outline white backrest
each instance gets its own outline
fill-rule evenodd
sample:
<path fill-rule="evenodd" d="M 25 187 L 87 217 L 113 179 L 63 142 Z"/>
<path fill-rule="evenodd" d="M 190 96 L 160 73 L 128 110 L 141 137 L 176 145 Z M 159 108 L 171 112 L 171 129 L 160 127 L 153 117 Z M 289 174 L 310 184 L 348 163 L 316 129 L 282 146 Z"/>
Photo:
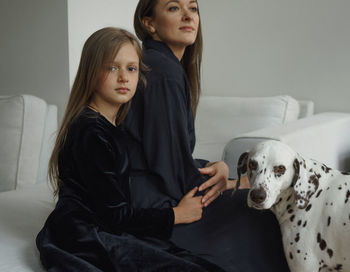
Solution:
<path fill-rule="evenodd" d="M 264 97 L 243 97 L 211 96 L 202 96 L 199 103 L 195 125 L 196 131 L 196 145 L 194 153 L 194 157 L 214 161 L 221 160 L 223 150 L 225 146 L 231 139 L 240 134 L 259 129 L 278 125 L 299 119 L 300 106 L 297 100 L 289 96 L 281 95 L 282 96 Z"/>
<path fill-rule="evenodd" d="M 12 190 L 27 185 L 47 181 L 46 177 L 48 161 L 52 148 L 56 130 L 57 130 L 57 107 L 53 105 L 49 105 L 43 100 L 37 97 L 30 95 L 17 95 L 15 96 L 0 96 L 0 191 Z"/>

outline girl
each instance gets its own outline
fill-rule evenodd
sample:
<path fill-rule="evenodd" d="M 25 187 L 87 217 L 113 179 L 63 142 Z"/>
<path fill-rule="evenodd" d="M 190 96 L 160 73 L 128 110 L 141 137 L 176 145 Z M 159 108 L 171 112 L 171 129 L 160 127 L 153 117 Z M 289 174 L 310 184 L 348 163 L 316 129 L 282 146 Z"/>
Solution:
<path fill-rule="evenodd" d="M 129 181 L 129 161 L 126 150 L 126 137 L 121 124 L 126 115 L 140 78 L 140 83 L 145 83 L 141 73 L 145 68 L 141 59 L 141 50 L 136 38 L 125 30 L 114 28 L 105 28 L 96 32 L 89 37 L 84 46 L 77 74 L 49 165 L 49 176 L 59 197 L 58 202 L 36 239 L 42 263 L 48 271 L 200 271 L 217 271 L 218 267 L 177 247 L 167 240 L 171 235 L 174 224 L 195 222 L 200 219 L 202 210 L 201 197 L 193 197 L 198 188 L 192 189 L 180 202 L 177 206 L 153 209 L 135 209 L 130 204 Z"/>
<path fill-rule="evenodd" d="M 202 220 L 192 224 L 175 226 L 171 239 L 178 245 L 194 252 L 221 266 L 228 271 L 288 271 L 284 255 L 278 223 L 271 212 L 261 212 L 248 209 L 246 203 L 247 191 L 240 190 L 232 199 L 230 191 L 218 198 L 222 191 L 233 188 L 236 181 L 227 181 L 228 169 L 224 162 L 209 163 L 208 161 L 193 159 L 192 154 L 195 143 L 194 119 L 200 94 L 200 73 L 202 46 L 202 36 L 198 2 L 194 0 L 139 0 L 134 17 L 134 25 L 137 36 L 143 43 L 145 62 L 152 70 L 147 75 L 148 86 L 144 92 L 138 92 L 133 100 L 125 125 L 133 139 L 131 146 L 131 193 L 135 207 L 171 207 L 177 204 L 188 190 L 195 186 L 199 186 L 199 191 L 205 193 L 202 201 L 205 206 Z M 151 200 L 144 195 L 152 195 Z"/>

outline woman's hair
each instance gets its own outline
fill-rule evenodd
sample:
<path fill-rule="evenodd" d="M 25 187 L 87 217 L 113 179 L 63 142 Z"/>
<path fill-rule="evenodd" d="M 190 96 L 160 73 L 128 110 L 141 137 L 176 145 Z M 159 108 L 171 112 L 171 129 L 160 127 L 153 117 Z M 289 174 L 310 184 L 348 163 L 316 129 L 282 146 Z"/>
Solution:
<path fill-rule="evenodd" d="M 87 40 L 84 45 L 81 56 L 80 63 L 78 69 L 69 98 L 67 106 L 58 133 L 53 151 L 49 163 L 48 173 L 49 179 L 54 189 L 54 194 L 57 195 L 60 183 L 58 167 L 59 154 L 64 145 L 70 126 L 83 110 L 90 102 L 95 91 L 103 82 L 106 79 L 108 71 L 106 68 L 107 63 L 113 62 L 118 52 L 123 45 L 130 42 L 134 47 L 139 57 L 140 62 L 139 84 L 146 84 L 144 76 L 142 72 L 146 70 L 146 68 L 142 61 L 142 51 L 139 43 L 136 37 L 127 31 L 119 28 L 107 27 L 94 32 Z M 117 114 L 116 120 L 116 124 L 120 124 L 125 118 L 129 109 L 131 100 L 121 106 Z"/>
<path fill-rule="evenodd" d="M 191 93 L 191 103 L 192 111 L 195 116 L 200 96 L 201 90 L 200 78 L 201 76 L 201 67 L 203 44 L 201 25 L 200 20 L 196 39 L 194 43 L 186 48 L 185 52 L 181 61 L 183 67 L 188 77 L 190 83 Z M 137 37 L 142 41 L 144 41 L 149 38 L 152 38 L 151 33 L 147 30 L 142 21 L 144 17 L 149 17 L 154 18 L 155 14 L 155 8 L 159 0 L 139 0 L 134 16 L 134 26 Z"/>

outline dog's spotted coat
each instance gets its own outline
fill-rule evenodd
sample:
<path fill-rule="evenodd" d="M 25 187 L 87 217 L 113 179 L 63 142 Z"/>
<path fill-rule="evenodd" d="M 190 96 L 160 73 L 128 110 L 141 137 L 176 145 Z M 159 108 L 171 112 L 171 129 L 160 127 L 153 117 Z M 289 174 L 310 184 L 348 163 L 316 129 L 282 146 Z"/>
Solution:
<path fill-rule="evenodd" d="M 251 184 L 251 188 L 248 197 L 248 205 L 257 209 L 271 209 L 275 214 L 280 224 L 286 257 L 290 268 L 292 272 L 335 271 L 350 272 L 350 174 L 331 169 L 323 164 L 310 159 L 303 158 L 288 146 L 278 141 L 264 141 L 249 152 L 241 154 L 238 164 L 238 175 L 247 173 Z"/>

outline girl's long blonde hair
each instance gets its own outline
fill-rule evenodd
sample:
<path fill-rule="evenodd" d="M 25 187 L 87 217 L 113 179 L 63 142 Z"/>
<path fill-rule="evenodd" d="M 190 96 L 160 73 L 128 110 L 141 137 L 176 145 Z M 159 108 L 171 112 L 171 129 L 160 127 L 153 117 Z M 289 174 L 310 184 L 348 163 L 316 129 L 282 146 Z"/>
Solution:
<path fill-rule="evenodd" d="M 186 48 L 185 52 L 181 61 L 183 67 L 188 77 L 191 91 L 191 105 L 194 116 L 196 115 L 197 108 L 201 92 L 201 68 L 203 45 L 203 40 L 202 36 L 201 23 L 199 19 L 199 24 L 197 36 L 195 42 L 191 45 Z M 144 25 L 142 21 L 144 17 L 149 17 L 154 18 L 155 14 L 155 8 L 159 0 L 139 0 L 134 16 L 134 27 L 137 37 L 142 41 L 152 37 L 151 35 Z M 199 9 L 198 12 L 199 15 Z"/>
<path fill-rule="evenodd" d="M 107 75 L 105 64 L 114 60 L 120 48 L 126 43 L 131 43 L 137 52 L 140 62 L 139 84 L 145 84 L 145 79 L 142 72 L 146 69 L 142 61 L 142 53 L 140 45 L 136 37 L 127 31 L 122 29 L 111 27 L 107 27 L 94 32 L 87 40 L 84 45 L 76 77 L 74 81 L 62 122 L 59 129 L 54 147 L 49 162 L 48 173 L 49 179 L 54 189 L 54 196 L 58 194 L 60 185 L 62 182 L 59 178 L 58 162 L 59 158 L 59 154 L 63 147 L 71 124 L 79 115 L 82 111 L 90 102 L 94 92 L 99 85 L 104 81 Z M 129 101 L 121 106 L 117 114 L 116 123 L 119 124 L 123 121 L 127 114 L 131 101 Z"/>

